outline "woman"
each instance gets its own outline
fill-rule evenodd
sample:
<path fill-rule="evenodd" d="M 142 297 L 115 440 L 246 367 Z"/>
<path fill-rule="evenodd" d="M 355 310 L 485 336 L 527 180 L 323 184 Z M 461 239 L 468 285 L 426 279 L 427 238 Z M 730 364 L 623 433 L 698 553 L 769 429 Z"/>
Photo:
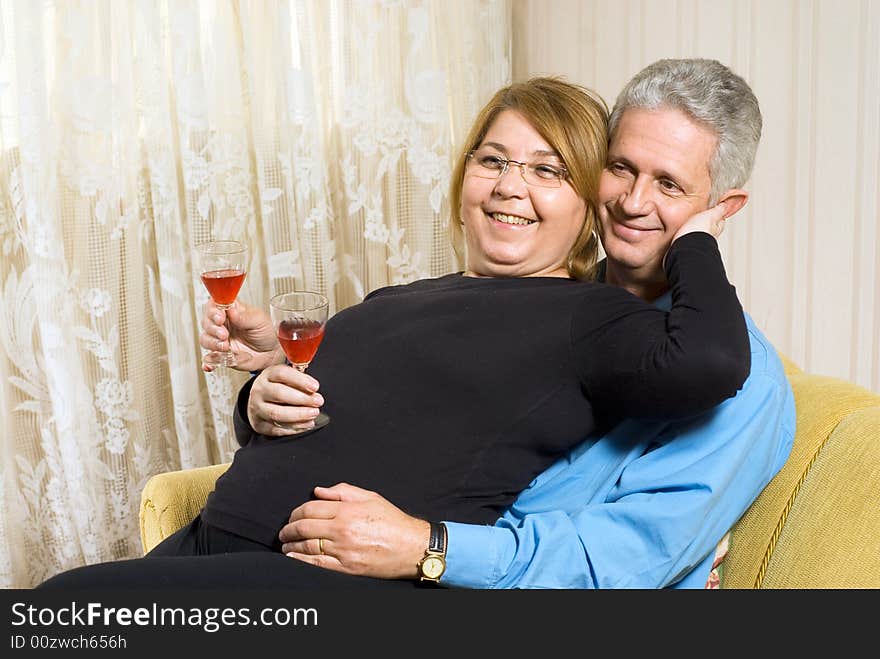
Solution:
<path fill-rule="evenodd" d="M 244 307 L 230 321 L 244 332 L 251 358 L 240 366 L 266 369 L 240 392 L 236 434 L 242 446 L 194 522 L 161 544 L 145 559 L 81 568 L 49 581 L 50 586 L 94 585 L 221 584 L 261 587 L 408 586 L 413 582 L 354 578 L 288 559 L 280 553 L 279 531 L 292 509 L 310 498 L 314 486 L 345 481 L 376 490 L 403 509 L 425 519 L 491 524 L 531 479 L 596 428 L 624 417 L 682 416 L 709 409 L 736 392 L 749 372 L 749 348 L 741 306 L 727 281 L 715 240 L 723 225 L 723 207 L 701 213 L 684 226 L 668 252 L 666 265 L 675 304 L 664 313 L 621 289 L 588 281 L 597 253 L 595 197 L 605 158 L 607 112 L 604 104 L 580 87 L 544 77 L 501 89 L 478 116 L 455 168 L 451 193 L 454 227 L 464 227 L 467 271 L 372 292 L 362 303 L 339 312 L 328 323 L 324 341 L 306 376 L 285 365 L 270 366 L 278 353 L 266 313 Z M 322 402 L 332 421 L 327 427 L 285 438 L 284 423 L 309 424 Z M 201 343 L 214 349 L 219 330 L 207 319 Z"/>

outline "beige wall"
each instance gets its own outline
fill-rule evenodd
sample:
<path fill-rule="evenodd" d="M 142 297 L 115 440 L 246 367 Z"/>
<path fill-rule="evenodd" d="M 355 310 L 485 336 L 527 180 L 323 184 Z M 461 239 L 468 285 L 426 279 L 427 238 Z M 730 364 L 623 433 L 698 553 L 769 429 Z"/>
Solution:
<path fill-rule="evenodd" d="M 729 273 L 747 310 L 779 349 L 809 371 L 845 378 L 880 392 L 880 154 L 880 0 L 514 0 L 513 76 L 516 81 L 537 74 L 559 74 L 599 91 L 610 105 L 624 82 L 643 66 L 661 57 L 713 57 L 732 67 L 751 84 L 761 103 L 764 120 L 763 138 L 749 190 L 753 193 L 748 207 L 731 221 L 720 241 Z"/>

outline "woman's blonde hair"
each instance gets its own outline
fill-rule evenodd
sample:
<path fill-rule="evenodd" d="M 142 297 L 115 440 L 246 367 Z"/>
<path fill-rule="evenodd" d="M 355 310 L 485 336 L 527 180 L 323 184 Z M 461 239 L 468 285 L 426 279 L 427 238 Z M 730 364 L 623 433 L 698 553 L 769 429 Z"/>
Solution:
<path fill-rule="evenodd" d="M 606 162 L 608 109 L 603 99 L 587 88 L 564 81 L 557 77 L 537 77 L 521 83 L 515 83 L 499 90 L 478 114 L 457 159 L 452 174 L 450 188 L 450 228 L 454 246 L 461 244 L 462 238 L 461 200 L 464 177 L 470 151 L 480 146 L 492 123 L 500 113 L 506 110 L 514 110 L 523 116 L 560 156 L 569 173 L 569 181 L 576 192 L 585 200 L 587 209 L 583 226 L 569 253 L 566 265 L 570 276 L 577 279 L 594 279 L 599 245 L 597 204 L 599 179 Z"/>

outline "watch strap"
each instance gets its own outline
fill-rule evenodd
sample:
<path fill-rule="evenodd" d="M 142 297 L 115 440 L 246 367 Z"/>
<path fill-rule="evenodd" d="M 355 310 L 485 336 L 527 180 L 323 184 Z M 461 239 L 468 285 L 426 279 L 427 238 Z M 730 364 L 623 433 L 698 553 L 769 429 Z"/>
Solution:
<path fill-rule="evenodd" d="M 443 554 L 445 555 L 447 547 L 447 532 L 445 524 L 436 522 L 430 522 L 430 535 L 429 539 L 428 552 Z"/>

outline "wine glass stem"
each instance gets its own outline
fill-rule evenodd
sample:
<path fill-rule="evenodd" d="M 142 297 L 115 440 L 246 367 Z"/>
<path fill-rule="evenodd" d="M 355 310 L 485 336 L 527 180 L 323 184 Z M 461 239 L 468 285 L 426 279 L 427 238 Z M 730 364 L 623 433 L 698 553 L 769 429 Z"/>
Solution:
<path fill-rule="evenodd" d="M 232 305 L 230 304 L 217 304 L 216 306 L 220 309 L 226 312 L 224 323 L 224 326 L 227 330 L 227 344 L 230 346 L 228 350 L 218 351 L 218 353 L 223 355 L 222 365 L 226 366 L 230 365 L 233 354 L 231 350 L 231 332 L 229 327 L 228 310 Z"/>

